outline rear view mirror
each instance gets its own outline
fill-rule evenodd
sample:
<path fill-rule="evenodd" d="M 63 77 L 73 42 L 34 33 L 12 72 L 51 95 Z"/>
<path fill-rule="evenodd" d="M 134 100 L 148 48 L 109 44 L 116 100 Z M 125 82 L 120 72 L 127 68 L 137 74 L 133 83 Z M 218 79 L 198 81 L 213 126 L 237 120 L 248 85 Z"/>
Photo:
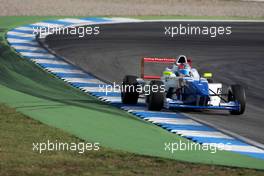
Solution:
<path fill-rule="evenodd" d="M 204 78 L 212 78 L 213 75 L 211 75 L 213 74 L 209 72 L 205 72 L 203 75 Z"/>

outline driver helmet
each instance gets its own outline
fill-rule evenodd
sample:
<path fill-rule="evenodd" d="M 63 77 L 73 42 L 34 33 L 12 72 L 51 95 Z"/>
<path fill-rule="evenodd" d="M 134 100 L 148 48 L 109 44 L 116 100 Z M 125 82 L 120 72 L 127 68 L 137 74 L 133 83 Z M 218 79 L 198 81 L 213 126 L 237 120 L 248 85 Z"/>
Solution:
<path fill-rule="evenodd" d="M 189 63 L 187 61 L 187 57 L 185 55 L 182 55 L 178 56 L 178 58 L 176 62 L 177 65 L 182 64 Z"/>
<path fill-rule="evenodd" d="M 176 72 L 178 72 L 178 70 L 183 68 L 185 63 L 187 63 L 187 59 L 186 56 L 182 55 L 179 55 L 177 59 L 173 65 L 172 70 Z"/>

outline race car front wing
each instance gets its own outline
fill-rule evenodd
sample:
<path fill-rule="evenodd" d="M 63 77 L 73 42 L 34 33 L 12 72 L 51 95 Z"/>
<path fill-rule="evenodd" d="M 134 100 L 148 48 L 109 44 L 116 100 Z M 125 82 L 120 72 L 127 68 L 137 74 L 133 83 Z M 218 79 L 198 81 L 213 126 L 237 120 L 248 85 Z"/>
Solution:
<path fill-rule="evenodd" d="M 239 102 L 232 101 L 225 103 L 221 103 L 217 106 L 209 105 L 205 106 L 191 105 L 187 105 L 183 103 L 184 102 L 178 100 L 174 100 L 167 98 L 164 104 L 164 107 L 167 109 L 196 109 L 207 110 L 205 109 L 211 110 L 209 109 L 218 110 L 239 110 L 240 106 Z"/>

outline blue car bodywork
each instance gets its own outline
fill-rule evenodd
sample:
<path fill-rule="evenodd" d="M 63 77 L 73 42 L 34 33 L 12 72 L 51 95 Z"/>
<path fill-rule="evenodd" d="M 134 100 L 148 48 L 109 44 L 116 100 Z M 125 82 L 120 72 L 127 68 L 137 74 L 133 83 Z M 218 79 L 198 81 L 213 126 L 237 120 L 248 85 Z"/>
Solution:
<path fill-rule="evenodd" d="M 166 100 L 164 104 L 164 107 L 168 109 L 176 109 L 180 108 L 185 109 L 204 109 L 225 110 L 239 110 L 240 106 L 239 102 L 233 101 L 220 103 L 218 106 L 214 106 L 207 103 L 210 101 L 210 96 L 221 96 L 209 89 L 208 82 L 208 81 L 204 79 L 195 80 L 189 77 L 185 77 L 184 80 L 184 85 L 177 97 L 178 98 L 166 98 Z"/>

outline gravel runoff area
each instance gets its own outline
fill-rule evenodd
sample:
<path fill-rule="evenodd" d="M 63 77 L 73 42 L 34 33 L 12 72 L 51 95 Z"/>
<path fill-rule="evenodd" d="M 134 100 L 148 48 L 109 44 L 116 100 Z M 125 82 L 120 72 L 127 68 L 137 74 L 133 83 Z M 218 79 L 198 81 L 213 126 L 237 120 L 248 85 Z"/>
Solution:
<path fill-rule="evenodd" d="M 0 16 L 9 16 L 32 15 L 42 16 L 57 15 L 68 15 L 72 16 L 76 15 L 83 16 L 125 16 L 158 15 L 173 15 L 196 16 L 215 16 L 260 17 L 264 17 L 264 2 L 253 2 L 234 0 L 125 0 L 74 0 L 0 0 Z"/>

